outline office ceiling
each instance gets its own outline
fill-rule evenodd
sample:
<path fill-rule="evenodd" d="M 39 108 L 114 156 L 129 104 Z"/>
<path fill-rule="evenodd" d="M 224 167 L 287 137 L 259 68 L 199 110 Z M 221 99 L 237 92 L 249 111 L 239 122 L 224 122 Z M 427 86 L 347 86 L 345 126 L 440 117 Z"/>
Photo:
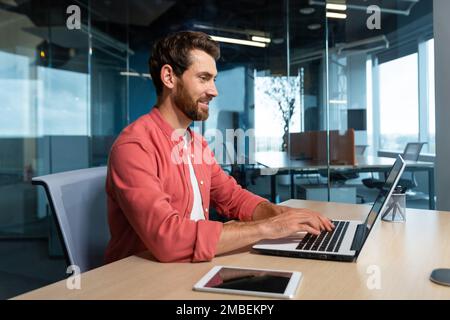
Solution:
<path fill-rule="evenodd" d="M 283 1 L 263 0 L 224 0 L 220 1 L 208 0 L 185 0 L 178 1 L 149 25 L 143 29 L 136 29 L 132 27 L 133 32 L 130 40 L 133 46 L 137 47 L 151 43 L 157 38 L 173 31 L 188 29 L 204 31 L 210 34 L 245 39 L 249 35 L 261 32 L 269 36 L 273 40 L 267 48 L 259 48 L 221 43 L 222 55 L 222 62 L 232 61 L 238 63 L 252 63 L 256 68 L 269 69 L 276 72 L 286 69 L 287 44 L 289 44 L 289 54 L 305 53 L 324 49 L 326 34 L 325 1 L 312 1 L 319 4 L 311 4 L 311 0 L 287 0 Z M 432 2 L 427 0 L 341 0 L 348 5 L 346 20 L 328 19 L 329 41 L 330 47 L 344 43 L 353 42 L 388 34 L 396 30 L 400 27 L 432 12 Z M 381 30 L 368 30 L 366 22 L 369 15 L 366 11 L 368 4 L 380 6 L 381 10 Z M 208 25 L 209 29 L 195 28 L 199 25 Z M 289 43 L 287 41 L 287 32 L 289 32 Z M 151 33 L 145 32 L 152 29 Z"/>
<path fill-rule="evenodd" d="M 257 68 L 267 68 L 279 73 L 286 69 L 287 44 L 287 30 L 289 33 L 289 44 L 290 52 L 308 52 L 323 49 L 324 45 L 326 25 L 324 1 L 315 0 L 312 5 L 309 0 L 286 0 L 282 1 L 264 0 L 131 0 L 90 0 L 92 27 L 110 38 L 111 42 L 130 43 L 131 50 L 146 50 L 158 38 L 170 32 L 189 29 L 205 31 L 210 34 L 238 38 L 247 38 L 251 35 L 267 35 L 273 40 L 267 48 L 258 48 L 239 45 L 221 44 L 223 63 L 250 63 Z M 346 0 L 348 7 L 346 20 L 328 19 L 329 45 L 361 40 L 392 32 L 402 25 L 432 12 L 432 1 L 424 0 Z M 87 15 L 88 0 L 0 0 L 0 8 L 26 15 L 37 27 L 26 30 L 34 35 L 39 35 L 44 39 L 48 38 L 48 31 L 44 30 L 49 24 L 54 27 L 56 44 L 62 47 L 84 48 L 87 44 L 86 36 L 64 30 L 66 15 L 65 11 L 68 5 L 78 3 L 82 8 L 82 14 Z M 370 3 L 389 11 L 382 13 L 382 29 L 369 31 L 366 26 L 367 14 L 364 9 Z M 289 31 L 287 28 L 287 16 L 289 20 Z M 87 25 L 87 18 L 82 19 Z M 409 15 L 405 13 L 412 8 Z M 205 24 L 209 29 L 204 29 Z"/>

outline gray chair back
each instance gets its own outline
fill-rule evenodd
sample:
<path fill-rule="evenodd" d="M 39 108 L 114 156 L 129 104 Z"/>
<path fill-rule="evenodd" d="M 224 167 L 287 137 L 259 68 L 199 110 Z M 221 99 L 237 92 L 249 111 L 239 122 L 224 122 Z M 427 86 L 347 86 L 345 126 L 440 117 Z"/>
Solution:
<path fill-rule="evenodd" d="M 404 160 L 414 161 L 418 161 L 422 147 L 427 142 L 409 142 L 405 147 L 404 151 L 402 156 Z"/>
<path fill-rule="evenodd" d="M 420 153 L 424 144 L 427 142 L 408 142 L 403 152 L 402 156 L 404 160 L 413 161 L 415 162 L 419 160 Z M 401 178 L 397 184 L 403 187 L 405 191 L 417 187 L 418 185 L 415 174 L 416 173 L 412 171 L 403 173 Z"/>
<path fill-rule="evenodd" d="M 53 174 L 32 178 L 33 185 L 41 185 L 45 188 L 49 204 L 54 214 L 66 258 L 69 264 L 78 266 L 82 272 L 89 270 L 102 265 L 104 254 L 109 238 L 109 230 L 107 218 L 105 183 L 107 167 L 97 167 Z"/>

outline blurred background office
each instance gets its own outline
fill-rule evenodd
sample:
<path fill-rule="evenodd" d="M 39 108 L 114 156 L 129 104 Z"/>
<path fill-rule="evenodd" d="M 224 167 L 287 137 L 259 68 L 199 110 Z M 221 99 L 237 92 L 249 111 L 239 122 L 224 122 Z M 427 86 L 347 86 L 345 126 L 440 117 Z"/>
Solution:
<path fill-rule="evenodd" d="M 450 210 L 450 200 L 444 195 L 450 184 L 446 164 L 450 163 L 447 128 L 450 74 L 447 58 L 450 50 L 450 6 L 447 0 L 335 0 L 331 1 L 289 0 L 280 1 L 144 0 L 0 0 L 0 298 L 8 298 L 67 277 L 66 266 L 61 254 L 60 241 L 44 192 L 30 183 L 31 177 L 64 171 L 106 165 L 110 145 L 125 126 L 150 111 L 157 98 L 147 66 L 151 44 L 168 33 L 183 30 L 198 30 L 215 37 L 221 47 L 221 57 L 217 63 L 218 71 L 217 86 L 220 95 L 211 103 L 209 121 L 193 124 L 199 131 L 235 129 L 254 130 L 255 137 L 228 143 L 225 158 L 241 147 L 245 151 L 244 162 L 225 161 L 224 169 L 235 176 L 243 186 L 276 202 L 293 198 L 370 204 L 378 193 L 377 184 L 385 175 L 376 159 L 411 153 L 412 170 L 404 174 L 404 184 L 408 183 L 407 207 Z M 280 167 L 276 175 L 260 174 L 267 167 Z M 309 167 L 301 164 L 313 160 L 316 166 Z M 253 163 L 251 149 L 259 155 Z M 416 148 L 406 150 L 408 143 Z M 362 164 L 374 161 L 372 166 Z"/>

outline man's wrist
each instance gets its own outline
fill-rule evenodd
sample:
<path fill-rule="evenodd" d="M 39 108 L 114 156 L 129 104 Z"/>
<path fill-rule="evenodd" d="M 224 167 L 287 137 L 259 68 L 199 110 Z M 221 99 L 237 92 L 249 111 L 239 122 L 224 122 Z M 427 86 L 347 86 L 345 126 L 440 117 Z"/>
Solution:
<path fill-rule="evenodd" d="M 268 201 L 263 201 L 256 206 L 252 216 L 252 220 L 257 221 L 255 220 L 260 220 L 269 218 L 277 215 L 282 213 L 282 207 L 276 205 Z"/>

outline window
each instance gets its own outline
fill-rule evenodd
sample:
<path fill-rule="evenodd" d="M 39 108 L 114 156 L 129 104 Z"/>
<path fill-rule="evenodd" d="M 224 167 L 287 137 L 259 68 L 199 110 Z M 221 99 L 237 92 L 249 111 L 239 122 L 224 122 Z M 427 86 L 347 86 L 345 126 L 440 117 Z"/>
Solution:
<path fill-rule="evenodd" d="M 283 141 L 283 137 L 286 133 L 284 127 L 288 127 L 289 132 L 300 132 L 300 77 L 255 77 L 255 121 L 256 151 L 287 151 L 282 149 Z"/>
<path fill-rule="evenodd" d="M 27 57 L 0 51 L 0 101 L 2 101 L 2 105 L 0 108 L 0 138 L 13 137 L 27 137 L 33 135 L 31 123 L 28 118 L 32 116 L 31 88 L 34 83 L 28 79 L 29 75 L 29 58 Z"/>
<path fill-rule="evenodd" d="M 89 132 L 88 114 L 89 110 L 88 99 L 87 101 L 89 78 L 87 74 L 77 72 L 47 68 L 43 67 L 37 67 L 38 85 L 38 135 L 74 135 L 87 136 Z"/>
<path fill-rule="evenodd" d="M 418 141 L 419 129 L 418 82 L 418 54 L 415 53 L 410 55 L 384 63 L 379 65 L 380 109 L 380 149 L 396 151 L 403 151 L 407 142 Z"/>
<path fill-rule="evenodd" d="M 434 38 L 426 42 L 427 54 L 427 62 L 428 82 L 427 80 L 428 88 L 428 135 L 428 152 L 435 154 L 436 150 L 435 145 L 435 77 L 434 54 Z"/>

